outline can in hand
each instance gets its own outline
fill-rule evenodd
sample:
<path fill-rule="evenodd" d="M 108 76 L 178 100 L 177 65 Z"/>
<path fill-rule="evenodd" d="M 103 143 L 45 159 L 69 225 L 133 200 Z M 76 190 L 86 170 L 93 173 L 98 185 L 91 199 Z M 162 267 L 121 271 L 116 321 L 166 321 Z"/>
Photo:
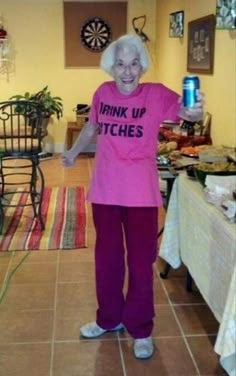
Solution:
<path fill-rule="evenodd" d="M 182 90 L 183 102 L 184 107 L 192 107 L 196 104 L 197 100 L 197 91 L 200 87 L 200 81 L 198 77 L 196 76 L 187 76 L 183 78 L 182 86 Z"/>

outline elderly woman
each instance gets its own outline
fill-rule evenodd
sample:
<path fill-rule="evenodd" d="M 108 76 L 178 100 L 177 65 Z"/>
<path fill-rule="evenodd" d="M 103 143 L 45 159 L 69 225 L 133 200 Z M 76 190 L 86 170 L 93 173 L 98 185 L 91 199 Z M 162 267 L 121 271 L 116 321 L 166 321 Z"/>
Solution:
<path fill-rule="evenodd" d="M 88 122 L 71 149 L 63 153 L 64 166 L 71 166 L 80 152 L 88 145 L 93 136 L 97 134 L 97 147 L 94 170 L 88 195 L 88 199 L 92 204 L 93 217 L 96 233 L 95 255 L 96 275 L 96 288 L 98 304 L 96 320 L 81 327 L 81 336 L 88 338 L 95 338 L 109 331 L 127 330 L 134 340 L 134 353 L 137 358 L 142 359 L 151 357 L 154 351 L 154 346 L 152 336 L 154 312 L 153 289 L 153 266 L 157 253 L 157 225 L 158 209 L 162 204 L 158 181 L 156 161 L 156 148 L 160 124 L 166 119 L 176 121 L 181 117 L 195 122 L 203 116 L 201 94 L 196 107 L 189 109 L 182 108 L 178 94 L 159 83 L 140 83 L 140 78 L 150 65 L 146 48 L 138 35 L 125 35 L 109 45 L 102 55 L 100 67 L 113 77 L 113 81 L 103 82 L 94 93 Z M 126 266 L 128 270 L 128 283 L 127 294 L 123 292 Z"/>

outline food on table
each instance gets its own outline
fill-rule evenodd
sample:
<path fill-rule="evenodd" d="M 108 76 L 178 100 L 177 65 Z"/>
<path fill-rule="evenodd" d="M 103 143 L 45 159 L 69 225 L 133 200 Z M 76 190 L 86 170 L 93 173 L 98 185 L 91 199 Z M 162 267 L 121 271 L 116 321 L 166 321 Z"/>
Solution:
<path fill-rule="evenodd" d="M 166 143 L 161 143 L 158 145 L 157 154 L 159 155 L 168 154 L 172 152 L 172 151 L 177 149 L 177 143 L 175 141 L 171 141 Z"/>
<path fill-rule="evenodd" d="M 202 150 L 199 154 L 199 160 L 202 162 L 209 162 L 213 163 L 215 162 L 222 161 L 227 162 L 227 157 L 230 152 L 233 151 L 233 148 L 216 146 L 205 150 Z"/>
<path fill-rule="evenodd" d="M 217 172 L 228 172 L 226 171 L 234 172 L 234 170 L 236 174 L 236 164 L 232 162 L 222 162 L 218 161 L 220 162 L 208 163 L 202 162 L 197 165 L 196 168 L 203 171 L 212 173 Z"/>
<path fill-rule="evenodd" d="M 182 158 L 181 152 L 179 150 L 176 150 L 172 151 L 169 155 L 169 159 L 173 161 L 177 160 L 178 159 Z"/>
<path fill-rule="evenodd" d="M 195 175 L 198 181 L 204 186 L 205 186 L 206 175 L 210 175 L 223 176 L 236 175 L 236 164 L 232 162 L 229 162 L 219 161 L 217 162 L 210 163 L 204 162 L 200 162 L 199 164 L 195 165 Z"/>
<path fill-rule="evenodd" d="M 180 150 L 183 155 L 192 156 L 198 157 L 200 152 L 202 152 L 204 150 L 211 148 L 211 146 L 207 145 L 199 145 L 197 146 L 190 146 L 182 147 Z"/>
<path fill-rule="evenodd" d="M 182 147 L 181 150 L 180 150 L 183 155 L 195 156 L 197 157 L 199 153 L 199 151 L 196 147 L 190 146 L 186 146 L 188 147 Z"/>

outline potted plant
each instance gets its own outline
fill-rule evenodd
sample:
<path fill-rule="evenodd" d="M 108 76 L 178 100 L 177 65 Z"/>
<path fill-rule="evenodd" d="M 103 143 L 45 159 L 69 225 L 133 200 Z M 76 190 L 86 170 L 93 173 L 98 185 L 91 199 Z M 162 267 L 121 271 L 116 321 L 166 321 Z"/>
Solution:
<path fill-rule="evenodd" d="M 45 111 L 44 113 L 44 117 L 48 119 L 52 116 L 51 115 L 55 114 L 57 118 L 58 119 L 63 116 L 63 109 L 62 98 L 61 98 L 57 96 L 52 96 L 50 91 L 48 89 L 48 85 L 41 90 L 33 94 L 31 94 L 27 92 L 23 95 L 15 95 L 10 98 L 12 100 L 17 100 L 15 101 L 24 100 L 39 102 L 43 107 Z M 20 107 L 19 110 L 20 112 Z"/>
<path fill-rule="evenodd" d="M 50 117 L 55 114 L 58 119 L 63 116 L 63 109 L 62 98 L 56 96 L 52 96 L 50 91 L 48 90 L 48 86 L 45 86 L 43 89 L 35 93 L 31 94 L 27 92 L 23 95 L 18 94 L 11 97 L 10 100 L 19 101 L 23 100 L 30 101 L 39 102 L 42 106 L 44 110 L 43 113 L 44 118 L 42 124 L 42 133 L 41 135 L 43 139 L 48 134 L 48 130 L 47 130 Z M 29 114 L 29 121 L 28 125 L 35 129 L 35 123 L 34 114 Z M 52 153 L 44 152 L 44 150 L 41 154 L 41 158 L 51 157 Z M 23 110 L 23 106 L 22 108 L 18 102 L 18 104 L 15 109 L 20 114 Z"/>

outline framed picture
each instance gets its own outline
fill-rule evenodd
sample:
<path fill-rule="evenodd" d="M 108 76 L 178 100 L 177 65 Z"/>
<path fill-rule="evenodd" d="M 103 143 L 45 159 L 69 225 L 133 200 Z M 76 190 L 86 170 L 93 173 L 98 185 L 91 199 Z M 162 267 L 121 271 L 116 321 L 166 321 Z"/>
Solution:
<path fill-rule="evenodd" d="M 219 29 L 235 29 L 236 27 L 236 1 L 232 0 L 217 0 L 216 11 L 216 28 Z"/>
<path fill-rule="evenodd" d="M 169 17 L 169 36 L 172 37 L 183 37 L 184 31 L 184 11 L 176 11 L 178 12 L 171 13 Z"/>
<path fill-rule="evenodd" d="M 213 74 L 214 54 L 215 32 L 215 15 L 209 15 L 192 21 L 188 22 L 188 34 L 187 57 L 187 71 L 194 73 Z"/>

